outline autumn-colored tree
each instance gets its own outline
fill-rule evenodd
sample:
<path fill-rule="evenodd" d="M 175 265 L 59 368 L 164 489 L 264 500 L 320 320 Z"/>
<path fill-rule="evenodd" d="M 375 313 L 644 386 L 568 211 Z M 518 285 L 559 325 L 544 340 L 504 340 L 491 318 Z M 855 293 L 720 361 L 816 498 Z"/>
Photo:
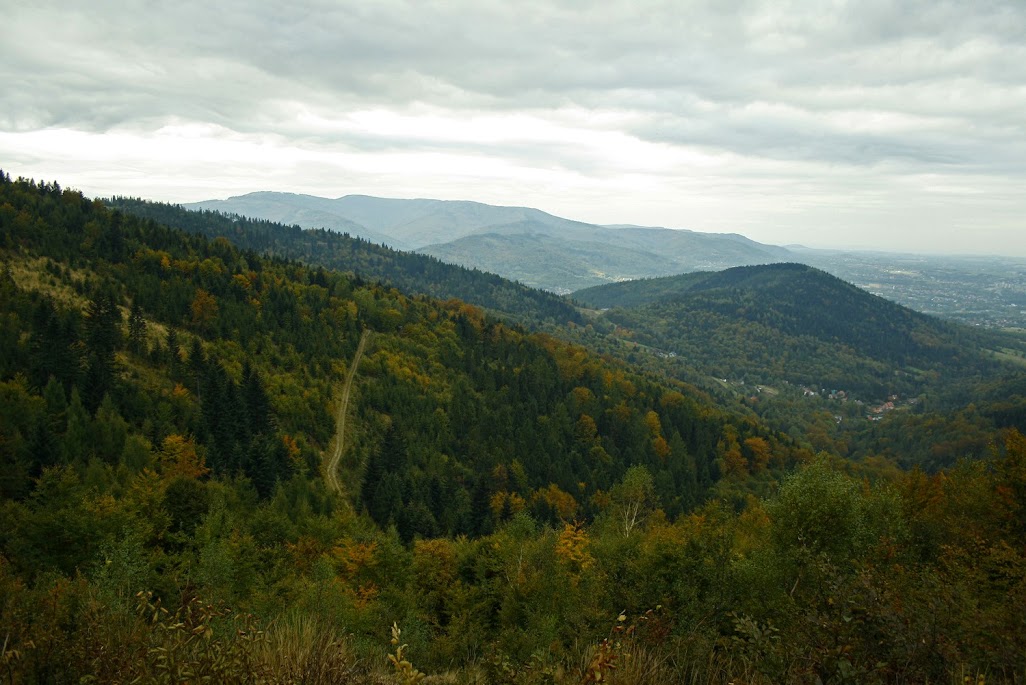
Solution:
<path fill-rule="evenodd" d="M 559 521 L 569 521 L 577 514 L 578 504 L 574 497 L 561 489 L 556 484 L 550 484 L 532 494 L 532 502 L 536 504 L 544 504 L 543 509 L 548 509 Z"/>
<path fill-rule="evenodd" d="M 590 568 L 595 564 L 595 560 L 589 550 L 590 542 L 589 535 L 583 526 L 577 522 L 566 522 L 560 532 L 555 547 L 557 559 L 567 570 L 575 583 L 579 580 L 581 574 Z"/>
<path fill-rule="evenodd" d="M 743 441 L 744 452 L 747 456 L 755 472 L 761 472 L 766 470 L 772 456 L 771 450 L 769 444 L 765 438 L 756 436 L 747 438 Z"/>
<path fill-rule="evenodd" d="M 741 451 L 737 431 L 734 427 L 729 425 L 724 428 L 723 435 L 717 444 L 717 453 L 722 463 L 721 471 L 726 476 L 732 476 L 738 478 L 742 478 L 748 475 L 748 465 Z"/>
<path fill-rule="evenodd" d="M 660 435 L 655 437 L 651 440 L 651 444 L 653 451 L 660 460 L 660 461 L 665 462 L 672 452 L 669 444 L 663 436 Z"/>
<path fill-rule="evenodd" d="M 159 463 L 164 474 L 169 478 L 181 477 L 186 478 L 199 478 L 209 473 L 209 469 L 204 464 L 204 460 L 197 452 L 196 445 L 192 439 L 178 434 L 171 434 L 164 438 L 159 455 Z"/>
<path fill-rule="evenodd" d="M 197 288 L 191 307 L 192 321 L 193 325 L 201 329 L 205 329 L 210 326 L 217 316 L 219 311 L 219 306 L 217 300 L 212 294 L 201 288 Z"/>

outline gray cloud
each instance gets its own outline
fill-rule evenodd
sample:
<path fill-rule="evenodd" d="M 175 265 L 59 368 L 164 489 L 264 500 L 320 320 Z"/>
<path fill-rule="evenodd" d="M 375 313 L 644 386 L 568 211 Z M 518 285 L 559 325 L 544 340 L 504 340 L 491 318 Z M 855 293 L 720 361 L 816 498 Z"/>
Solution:
<path fill-rule="evenodd" d="M 367 153 L 377 151 L 459 154 L 587 174 L 611 174 L 616 164 L 568 140 L 490 141 L 434 138 L 431 131 L 384 133 L 332 125 L 359 111 L 382 110 L 411 118 L 435 111 L 454 119 L 522 113 L 557 122 L 567 112 L 608 113 L 585 124 L 597 135 L 616 131 L 648 144 L 775 165 L 793 163 L 901 175 L 950 174 L 997 183 L 1026 176 L 1026 7 L 1021 2 L 929 0 L 837 0 L 830 2 L 751 0 L 676 2 L 501 2 L 492 0 L 339 2 L 310 0 L 285 4 L 247 0 L 158 2 L 96 2 L 77 8 L 46 1 L 7 8 L 0 34 L 0 131 L 24 133 L 53 127 L 100 133 L 119 129 L 144 133 L 170 123 L 212 123 L 234 133 L 277 137 L 286 145 Z M 772 173 L 794 173 L 795 183 L 806 183 L 807 168 L 772 166 Z M 308 127 L 298 117 L 301 110 L 317 118 L 321 125 Z"/>

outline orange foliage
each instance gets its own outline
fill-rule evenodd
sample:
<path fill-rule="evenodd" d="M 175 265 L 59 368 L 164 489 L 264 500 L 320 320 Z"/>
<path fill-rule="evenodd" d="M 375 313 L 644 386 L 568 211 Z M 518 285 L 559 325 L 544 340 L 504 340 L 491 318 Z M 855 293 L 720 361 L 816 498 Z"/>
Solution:
<path fill-rule="evenodd" d="M 729 425 L 724 428 L 724 434 L 717 445 L 717 451 L 723 463 L 722 469 L 724 476 L 732 476 L 743 477 L 748 475 L 748 464 L 741 452 L 736 429 Z"/>
<path fill-rule="evenodd" d="M 341 578 L 352 588 L 347 590 L 358 608 L 363 608 L 377 597 L 379 589 L 369 575 L 378 563 L 377 554 L 377 542 L 360 542 L 347 540 L 332 549 L 330 555 L 339 571 Z"/>
<path fill-rule="evenodd" d="M 571 495 L 560 489 L 556 484 L 550 483 L 546 488 L 535 491 L 532 497 L 532 501 L 543 501 L 556 513 L 557 517 L 564 521 L 570 520 L 575 516 L 579 506 L 575 498 Z"/>
<path fill-rule="evenodd" d="M 370 542 L 343 541 L 343 543 L 334 547 L 330 553 L 340 572 L 346 579 L 351 580 L 357 579 L 360 574 L 365 572 L 377 565 L 376 553 L 377 549 L 377 542 Z"/>
<path fill-rule="evenodd" d="M 209 469 L 205 466 L 203 458 L 198 455 L 193 441 L 178 434 L 169 434 L 163 441 L 159 457 L 159 462 L 165 475 L 171 478 L 179 476 L 187 478 L 199 478 L 209 473 Z"/>
<path fill-rule="evenodd" d="M 289 460 L 293 463 L 297 465 L 300 463 L 300 449 L 295 438 L 285 433 L 282 437 L 282 442 L 286 449 Z"/>
<path fill-rule="evenodd" d="M 295 543 L 286 543 L 286 550 L 292 559 L 293 565 L 300 573 L 308 572 L 312 567 L 315 561 L 320 558 L 324 551 L 323 546 L 319 541 L 312 537 L 307 535 L 301 535 Z"/>
<path fill-rule="evenodd" d="M 653 450 L 658 458 L 665 463 L 671 452 L 670 446 L 663 436 L 657 436 L 651 442 Z"/>
<path fill-rule="evenodd" d="M 725 450 L 722 454 L 724 475 L 731 476 L 743 477 L 748 475 L 748 467 L 746 462 L 739 449 L 732 448 Z"/>
<path fill-rule="evenodd" d="M 589 540 L 587 532 L 578 522 L 565 524 L 557 539 L 555 551 L 560 563 L 571 568 L 571 578 L 576 583 L 580 573 L 586 570 L 594 564 L 594 557 L 588 552 Z"/>
<path fill-rule="evenodd" d="M 752 437 L 746 439 L 743 444 L 745 452 L 748 456 L 756 472 L 764 471 L 767 467 L 772 456 L 769 444 L 763 437 Z"/>
<path fill-rule="evenodd" d="M 216 298 L 208 292 L 201 288 L 198 288 L 194 299 L 191 306 L 193 324 L 200 326 L 208 324 L 216 318 L 219 309 Z"/>

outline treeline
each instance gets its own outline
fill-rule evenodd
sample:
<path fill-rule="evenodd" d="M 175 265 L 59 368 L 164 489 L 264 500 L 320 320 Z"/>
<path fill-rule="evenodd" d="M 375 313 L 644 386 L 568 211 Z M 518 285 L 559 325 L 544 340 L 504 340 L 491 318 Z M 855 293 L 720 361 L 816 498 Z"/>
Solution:
<path fill-rule="evenodd" d="M 211 211 L 188 211 L 179 206 L 116 196 L 107 202 L 111 207 L 173 227 L 212 238 L 225 237 L 241 248 L 303 261 L 308 264 L 349 272 L 411 294 L 421 294 L 444 300 L 455 298 L 525 322 L 547 321 L 561 324 L 581 320 L 575 308 L 556 295 L 524 286 L 493 274 L 445 263 L 433 257 L 394 250 L 347 234 L 320 229 L 308 229 Z"/>

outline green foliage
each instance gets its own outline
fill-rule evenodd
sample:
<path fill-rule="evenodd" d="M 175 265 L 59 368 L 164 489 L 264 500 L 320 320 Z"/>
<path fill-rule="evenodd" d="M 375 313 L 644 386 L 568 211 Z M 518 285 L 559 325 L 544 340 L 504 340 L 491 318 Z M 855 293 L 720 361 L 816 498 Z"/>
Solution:
<path fill-rule="evenodd" d="M 519 683 L 622 682 L 943 682 L 964 673 L 983 674 L 988 682 L 1016 682 L 1026 670 L 1026 559 L 1023 436 L 1012 430 L 989 461 L 964 462 L 938 474 L 868 465 L 859 470 L 835 458 L 817 457 L 750 416 L 735 418 L 689 386 L 662 380 L 574 345 L 494 320 L 472 305 L 409 296 L 356 278 L 258 254 L 111 211 L 71 191 L 2 177 L 0 223 L 8 270 L 0 277 L 3 359 L 0 365 L 0 589 L 1 673 L 10 682 L 134 681 L 373 682 L 393 677 L 412 652 L 420 668 L 459 679 Z M 338 390 L 365 325 L 376 330 L 353 388 L 352 438 L 340 469 L 343 496 L 324 484 L 319 465 L 333 435 Z M 382 660 L 381 625 L 403 624 L 409 647 Z"/>
<path fill-rule="evenodd" d="M 631 306 L 606 314 L 611 322 L 633 332 L 638 341 L 682 355 L 718 377 L 745 378 L 758 383 L 774 384 L 783 381 L 820 388 L 844 389 L 872 399 L 921 387 L 925 370 L 972 371 L 992 365 L 979 352 L 969 353 L 970 345 L 980 343 L 977 333 L 915 312 L 865 292 L 814 268 L 796 264 L 776 264 L 613 285 L 574 293 L 592 306 Z M 895 370 L 906 376 L 895 380 Z"/>
<path fill-rule="evenodd" d="M 778 525 L 774 528 L 784 536 L 777 541 L 788 550 L 801 550 L 812 555 L 823 554 L 835 560 L 861 555 L 873 535 L 867 524 L 867 505 L 858 484 L 828 465 L 822 458 L 805 467 L 786 480 L 769 512 Z"/>
<path fill-rule="evenodd" d="M 922 315 L 870 294 L 811 267 L 795 264 L 773 264 L 607 285 L 574 293 L 576 299 L 594 307 L 614 307 L 591 320 L 595 331 L 608 331 L 618 343 L 610 349 L 661 373 L 687 379 L 725 397 L 742 400 L 744 407 L 771 425 L 820 450 L 858 458 L 882 456 L 904 465 L 916 464 L 933 469 L 949 466 L 963 456 L 983 457 L 999 426 L 1026 429 L 1026 416 L 1020 409 L 1024 374 L 1021 368 L 997 362 L 993 349 L 1020 348 L 1021 340 L 1007 334 L 964 327 Z M 576 333 L 582 339 L 596 341 L 596 334 Z"/>
<path fill-rule="evenodd" d="M 267 221 L 208 211 L 192 212 L 177 206 L 119 197 L 108 201 L 109 205 L 131 214 L 212 238 L 223 236 L 242 248 L 301 260 L 311 265 L 354 273 L 412 294 L 421 294 L 442 299 L 456 298 L 524 321 L 552 320 L 561 323 L 581 320 L 574 308 L 555 295 L 530 288 L 481 270 L 463 268 L 426 255 L 401 252 L 346 234 L 323 230 L 304 230 L 296 226 L 286 226 Z"/>

